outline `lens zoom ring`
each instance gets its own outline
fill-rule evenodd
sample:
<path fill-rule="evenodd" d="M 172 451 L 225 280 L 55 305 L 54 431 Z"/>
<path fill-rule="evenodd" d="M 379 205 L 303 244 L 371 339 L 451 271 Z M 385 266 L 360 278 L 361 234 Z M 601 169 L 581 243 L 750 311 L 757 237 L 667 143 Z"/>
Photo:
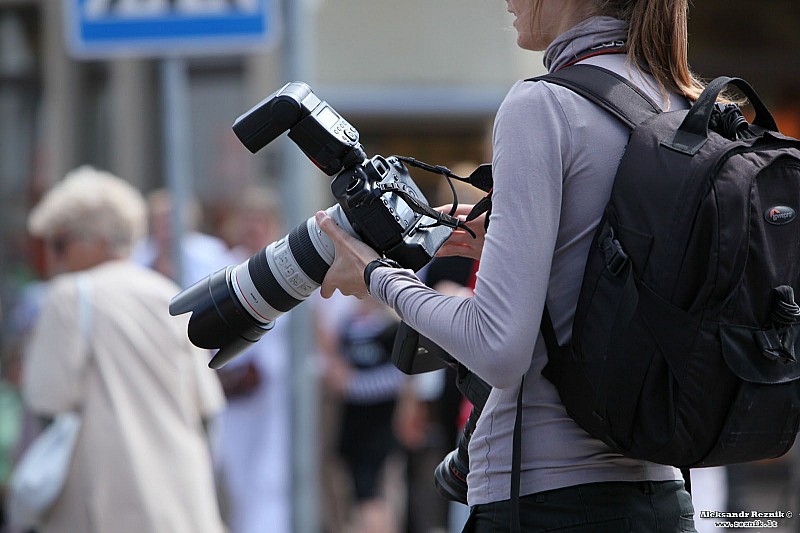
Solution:
<path fill-rule="evenodd" d="M 292 230 L 288 237 L 289 246 L 293 256 L 304 273 L 317 284 L 321 285 L 328 270 L 329 266 L 318 252 L 314 246 L 308 231 L 308 227 L 306 223 L 302 223 Z"/>
<path fill-rule="evenodd" d="M 252 257 L 248 263 L 248 269 L 254 285 L 258 291 L 270 306 L 276 310 L 285 313 L 302 302 L 296 299 L 286 292 L 276 279 L 271 270 L 267 261 L 265 248 Z"/>

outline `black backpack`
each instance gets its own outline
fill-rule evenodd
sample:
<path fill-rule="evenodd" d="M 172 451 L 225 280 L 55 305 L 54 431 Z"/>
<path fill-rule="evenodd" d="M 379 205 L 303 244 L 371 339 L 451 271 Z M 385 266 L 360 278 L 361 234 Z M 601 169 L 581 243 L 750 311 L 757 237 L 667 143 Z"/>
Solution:
<path fill-rule="evenodd" d="M 611 197 L 590 250 L 575 317 L 572 340 L 559 347 L 547 309 L 541 323 L 550 359 L 543 373 L 555 385 L 568 412 L 584 429 L 623 455 L 683 468 L 720 465 L 777 457 L 790 450 L 800 422 L 800 311 L 792 292 L 800 288 L 800 142 L 780 134 L 771 115 L 751 87 L 741 79 L 722 77 L 711 82 L 690 111 L 660 112 L 655 104 L 624 79 L 599 67 L 576 65 L 538 79 L 565 86 L 603 107 L 633 129 L 616 175 Z M 719 93 L 731 83 L 747 95 L 757 114 L 751 126 L 733 105 L 715 104 Z"/>

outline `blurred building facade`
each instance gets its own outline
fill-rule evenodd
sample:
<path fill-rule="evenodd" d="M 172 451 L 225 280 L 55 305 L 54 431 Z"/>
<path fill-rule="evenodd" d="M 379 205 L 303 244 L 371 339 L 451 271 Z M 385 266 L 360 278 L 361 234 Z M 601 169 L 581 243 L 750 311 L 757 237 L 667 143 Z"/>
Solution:
<path fill-rule="evenodd" d="M 362 0 L 305 0 L 310 14 L 306 31 L 310 82 L 316 93 L 357 126 L 368 153 L 401 153 L 448 163 L 468 159 L 480 162 L 486 158 L 485 141 L 491 119 L 507 88 L 515 79 L 541 73 L 541 61 L 516 50 L 508 14 L 502 6 L 482 0 L 442 0 L 434 3 L 417 0 L 389 4 Z M 30 252 L 16 248 L 27 208 L 47 186 L 81 163 L 90 163 L 120 175 L 146 191 L 164 184 L 164 138 L 158 60 L 125 58 L 108 61 L 79 61 L 69 57 L 65 44 L 64 2 L 60 0 L 0 0 L 0 174 L 3 275 Z M 274 48 L 246 55 L 217 55 L 188 57 L 191 175 L 192 190 L 202 201 L 235 201 L 235 195 L 245 187 L 281 173 L 277 142 L 253 157 L 233 136 L 230 127 L 236 117 L 289 80 L 280 38 Z M 274 0 L 280 12 L 292 0 Z M 329 181 L 317 171 L 323 191 Z"/>
<path fill-rule="evenodd" d="M 360 129 L 368 153 L 402 153 L 448 165 L 465 160 L 481 162 L 489 158 L 486 147 L 493 114 L 509 86 L 518 79 L 542 73 L 539 57 L 518 50 L 505 6 L 484 0 L 411 0 L 389 3 L 366 0 L 302 0 L 308 7 L 307 44 L 311 87 Z M 12 244 L 14 228 L 19 228 L 26 208 L 45 187 L 79 164 L 90 163 L 110 170 L 146 190 L 164 185 L 163 117 L 157 59 L 119 59 L 111 61 L 78 61 L 69 57 L 65 45 L 64 3 L 60 0 L 0 0 L 0 179 L 3 249 Z M 191 184 L 200 200 L 234 200 L 239 190 L 281 170 L 275 146 L 252 157 L 235 139 L 229 127 L 237 116 L 287 81 L 280 37 L 272 49 L 245 55 L 214 55 L 188 58 L 189 81 Z M 692 64 L 704 77 L 733 73 L 751 80 L 772 105 L 782 105 L 786 95 L 797 94 L 800 75 L 795 59 L 800 45 L 800 4 L 791 0 L 773 0 L 766 10 L 741 0 L 727 1 L 724 21 L 713 6 L 694 5 L 690 24 Z M 5 270 L 19 254 L 5 249 L 0 254 Z M 285 10 L 290 0 L 275 0 L 279 12 Z M 328 180 L 318 180 L 323 190 Z"/>

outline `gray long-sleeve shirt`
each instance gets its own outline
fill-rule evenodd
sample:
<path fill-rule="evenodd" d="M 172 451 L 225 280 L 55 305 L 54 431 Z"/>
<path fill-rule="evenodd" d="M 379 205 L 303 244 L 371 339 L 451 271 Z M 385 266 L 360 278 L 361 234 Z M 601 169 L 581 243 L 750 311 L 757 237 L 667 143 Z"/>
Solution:
<path fill-rule="evenodd" d="M 483 250 L 473 298 L 444 296 L 422 285 L 409 270 L 375 269 L 371 279 L 372 294 L 395 309 L 406 322 L 441 346 L 494 387 L 470 443 L 469 505 L 505 500 L 510 497 L 512 435 L 518 390 L 524 374 L 521 495 L 583 483 L 604 481 L 679 480 L 681 475 L 673 468 L 622 457 L 581 429 L 567 414 L 553 385 L 540 374 L 548 357 L 539 331 L 542 312 L 546 300 L 560 342 L 569 338 L 589 246 L 610 194 L 613 178 L 628 138 L 628 129 L 598 107 L 565 88 L 542 82 L 518 82 L 512 87 L 496 115 L 493 144 L 493 211 Z M 626 39 L 625 23 L 606 17 L 594 17 L 577 25 L 550 44 L 544 61 L 551 71 L 589 53 L 594 46 Z M 665 109 L 686 107 L 684 99 L 665 93 L 617 54 L 594 57 L 583 62 L 603 66 L 632 80 Z"/>

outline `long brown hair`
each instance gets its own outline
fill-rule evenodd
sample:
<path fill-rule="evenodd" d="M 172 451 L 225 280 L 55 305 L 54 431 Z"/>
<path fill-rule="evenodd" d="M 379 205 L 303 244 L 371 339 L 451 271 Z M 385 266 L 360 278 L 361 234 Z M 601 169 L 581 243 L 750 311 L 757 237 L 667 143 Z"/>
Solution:
<path fill-rule="evenodd" d="M 612 16 L 628 22 L 628 55 L 637 66 L 650 73 L 662 87 L 693 100 L 698 98 L 704 87 L 700 81 L 691 71 L 688 64 L 688 0 L 594 0 L 597 5 L 596 14 Z"/>

